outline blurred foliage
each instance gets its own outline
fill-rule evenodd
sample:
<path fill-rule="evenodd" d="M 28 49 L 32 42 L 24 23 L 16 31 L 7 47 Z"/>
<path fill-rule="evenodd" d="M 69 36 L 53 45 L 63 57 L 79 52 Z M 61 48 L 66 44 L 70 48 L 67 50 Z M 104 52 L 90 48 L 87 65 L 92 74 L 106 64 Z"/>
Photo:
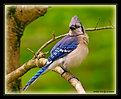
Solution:
<path fill-rule="evenodd" d="M 34 55 L 25 49 L 29 48 L 36 52 L 42 45 L 50 39 L 52 38 L 52 32 L 55 32 L 56 37 L 57 36 L 66 33 L 69 31 L 69 25 L 70 21 L 73 16 L 77 15 L 81 22 L 85 28 L 94 28 L 96 25 L 99 19 L 100 19 L 100 21 L 97 27 L 106 26 L 116 25 L 116 6 L 114 5 L 83 5 L 75 5 L 77 6 L 69 5 L 60 5 L 56 6 L 52 5 L 51 8 L 48 9 L 47 13 L 43 16 L 37 19 L 27 26 L 24 32 L 24 34 L 21 40 L 20 66 L 26 62 L 33 57 L 33 56 Z M 116 41 L 116 31 L 113 29 L 107 29 L 109 30 L 92 31 L 88 31 L 87 33 L 89 37 L 89 54 L 80 66 L 76 67 L 69 68 L 70 71 L 78 78 L 79 78 L 83 86 L 87 93 L 93 93 L 93 91 L 114 91 L 115 93 L 116 79 L 116 65 L 115 61 L 116 55 Z M 42 76 L 38 78 L 38 80 L 25 91 L 25 93 L 29 92 L 30 93 L 76 93 L 75 89 L 65 80 L 58 74 L 52 71 L 49 71 L 49 72 Z M 29 71 L 23 76 L 22 77 L 22 87 L 26 86 L 25 85 L 39 69 L 40 68 L 34 68 Z M 52 50 L 51 49 L 58 40 L 57 40 L 46 47 L 43 51 L 43 52 L 48 51 Z M 49 55 L 46 56 L 49 57 Z"/>

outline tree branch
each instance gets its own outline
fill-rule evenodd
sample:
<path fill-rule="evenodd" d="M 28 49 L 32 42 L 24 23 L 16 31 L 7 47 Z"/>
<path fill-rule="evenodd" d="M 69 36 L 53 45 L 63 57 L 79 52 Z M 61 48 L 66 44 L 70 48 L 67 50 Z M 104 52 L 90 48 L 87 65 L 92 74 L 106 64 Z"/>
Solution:
<path fill-rule="evenodd" d="M 38 53 L 34 53 L 33 51 L 30 51 L 38 56 L 40 57 L 38 58 L 35 57 L 35 56 L 30 60 L 14 71 L 10 73 L 6 76 L 7 82 L 8 83 L 9 83 L 22 76 L 28 71 L 32 68 L 37 67 L 41 67 L 46 63 L 47 59 L 43 58 L 45 57 L 44 53 L 41 52 L 45 47 L 54 41 L 63 37 L 67 35 L 68 34 L 65 34 L 55 37 L 48 41 L 44 44 L 43 45 L 37 52 Z M 73 75 L 69 72 L 67 72 L 62 76 L 65 80 L 69 81 L 72 86 L 76 89 L 78 93 L 84 94 L 85 92 L 85 91 L 80 81 Z M 88 31 L 93 31 L 100 30 L 108 29 L 112 29 L 116 28 L 112 26 L 107 26 L 105 27 L 93 28 L 89 28 L 85 30 Z M 52 70 L 56 72 L 58 73 L 61 74 L 64 72 L 64 69 L 58 66 Z"/>
<path fill-rule="evenodd" d="M 103 27 L 95 28 L 89 28 L 85 30 L 87 31 L 94 31 L 98 30 L 111 29 L 115 29 L 115 26 L 107 26 Z"/>
<path fill-rule="evenodd" d="M 44 16 L 44 15 L 47 11 L 48 7 L 49 8 L 48 6 L 32 5 L 28 6 L 30 5 L 5 5 L 5 34 L 6 42 L 5 46 L 6 50 L 5 49 L 6 60 L 5 58 L 6 68 L 5 73 L 9 75 L 8 78 L 9 79 L 13 79 L 14 81 L 6 85 L 6 92 L 10 92 L 8 93 L 15 92 L 19 92 L 21 88 L 21 79 L 15 79 L 14 78 L 16 77 L 13 77 L 17 74 L 11 76 L 13 76 L 12 78 L 9 74 L 10 73 L 14 73 L 14 71 L 20 67 L 20 44 L 21 38 L 23 34 L 23 32 L 26 26 L 36 19 L 40 17 L 40 16 Z M 22 73 L 24 74 L 25 73 L 21 71 L 21 73 Z"/>
<path fill-rule="evenodd" d="M 56 40 L 61 38 L 67 35 L 68 34 L 64 34 L 56 37 L 55 36 L 53 40 L 53 38 L 48 41 L 42 45 L 40 49 L 37 51 L 36 55 L 37 55 L 48 45 Z M 35 59 L 35 55 L 34 58 L 32 59 Z"/>
<path fill-rule="evenodd" d="M 36 55 L 40 54 L 38 53 L 40 52 L 48 45 L 54 41 L 63 37 L 67 35 L 67 33 L 59 36 L 55 37 L 55 34 L 52 33 L 54 36 L 53 35 L 54 39 L 53 38 L 51 39 L 41 46 L 41 48 L 37 51 Z M 86 31 L 94 31 L 108 29 L 115 29 L 115 27 L 113 26 L 106 26 L 104 27 L 94 28 L 90 28 L 84 30 Z M 96 26 L 97 26 L 97 25 L 96 24 Z M 35 59 L 35 56 L 34 57 Z"/>
<path fill-rule="evenodd" d="M 6 76 L 7 82 L 8 84 L 15 80 L 16 79 L 17 79 L 25 74 L 26 72 L 35 67 L 41 67 L 45 64 L 46 60 L 45 58 L 40 58 L 39 61 L 36 57 L 36 59 L 32 59 L 27 62 L 17 69 L 10 73 Z"/>
<path fill-rule="evenodd" d="M 65 80 L 69 81 L 69 82 L 76 90 L 79 94 L 85 94 L 86 93 L 81 83 L 78 79 L 78 77 L 77 79 L 74 75 L 67 71 L 65 73 L 65 70 L 59 66 L 58 66 L 53 69 L 53 70 L 61 75 L 62 75 L 62 76 Z"/>

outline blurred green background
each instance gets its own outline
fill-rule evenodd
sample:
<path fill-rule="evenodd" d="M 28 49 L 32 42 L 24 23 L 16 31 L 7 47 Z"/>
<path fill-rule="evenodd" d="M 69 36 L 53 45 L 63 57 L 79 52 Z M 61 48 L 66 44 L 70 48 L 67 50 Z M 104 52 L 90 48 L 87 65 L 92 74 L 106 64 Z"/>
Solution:
<path fill-rule="evenodd" d="M 100 21 L 97 27 L 107 26 L 116 25 L 116 6 L 114 5 L 75 5 L 77 6 L 71 5 L 70 6 L 64 5 L 51 5 L 52 8 L 49 8 L 46 14 L 43 16 L 37 19 L 27 26 L 24 32 L 24 34 L 21 40 L 20 59 L 20 65 L 22 65 L 33 57 L 33 56 L 34 55 L 25 49 L 29 48 L 36 52 L 42 45 L 50 39 L 52 38 L 52 32 L 55 32 L 56 37 L 57 36 L 66 33 L 69 31 L 69 24 L 73 16 L 77 15 L 81 22 L 85 28 L 95 28 L 96 24 L 100 18 Z M 112 29 L 106 29 L 108 30 L 92 31 L 87 31 L 87 33 L 89 37 L 89 53 L 85 60 L 84 60 L 82 64 L 77 67 L 75 67 L 69 68 L 69 69 L 73 75 L 74 74 L 81 82 L 83 86 L 87 93 L 95 93 L 92 91 L 114 91 L 115 93 L 116 83 L 116 65 L 115 61 L 116 55 L 115 56 L 116 50 L 116 44 L 115 46 L 116 40 L 116 30 Z M 35 83 L 30 86 L 24 93 L 76 93 L 75 89 L 65 80 L 58 74 L 56 72 L 50 71 L 49 72 L 42 76 L 38 78 Z M 34 68 L 30 70 L 23 76 L 22 77 L 22 88 L 24 87 L 26 83 L 30 80 L 39 69 L 40 68 Z M 43 52 L 50 51 L 51 49 L 58 40 L 57 40 L 46 47 L 43 51 Z M 48 54 L 47 57 L 49 56 Z"/>

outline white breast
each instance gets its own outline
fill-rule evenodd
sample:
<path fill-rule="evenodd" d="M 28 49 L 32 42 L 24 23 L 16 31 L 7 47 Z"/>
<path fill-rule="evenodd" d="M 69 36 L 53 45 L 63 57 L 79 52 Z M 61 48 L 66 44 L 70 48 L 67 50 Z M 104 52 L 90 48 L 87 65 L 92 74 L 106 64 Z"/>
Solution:
<path fill-rule="evenodd" d="M 84 60 L 88 53 L 88 47 L 87 46 L 83 44 L 81 45 L 79 44 L 76 49 L 66 56 L 63 66 L 65 67 L 63 68 L 67 68 L 71 66 L 76 66 L 80 65 L 83 60 Z"/>

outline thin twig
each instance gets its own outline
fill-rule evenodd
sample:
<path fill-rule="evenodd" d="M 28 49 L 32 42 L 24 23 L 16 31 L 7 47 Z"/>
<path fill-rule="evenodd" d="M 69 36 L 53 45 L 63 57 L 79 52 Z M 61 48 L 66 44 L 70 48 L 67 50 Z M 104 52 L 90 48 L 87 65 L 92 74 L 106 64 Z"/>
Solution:
<path fill-rule="evenodd" d="M 111 21 L 109 18 L 109 22 L 111 26 L 114 26 Z"/>
<path fill-rule="evenodd" d="M 111 29 L 115 29 L 115 27 L 113 26 L 105 26 L 105 27 L 93 28 L 89 28 L 85 30 L 88 31 L 94 31 L 98 30 Z"/>
<path fill-rule="evenodd" d="M 52 33 L 53 37 L 53 41 L 55 38 L 55 32 Z"/>
<path fill-rule="evenodd" d="M 95 29 L 96 29 L 99 23 L 100 19 L 100 17 L 96 24 Z"/>
<path fill-rule="evenodd" d="M 34 55 L 37 59 L 37 56 L 35 52 L 29 48 L 26 49 L 31 52 L 33 55 L 34 53 Z"/>
<path fill-rule="evenodd" d="M 54 41 L 63 37 L 67 35 L 67 33 L 59 36 L 55 37 L 55 33 L 52 33 L 54 38 L 53 40 L 53 38 L 48 41 L 42 45 L 40 49 L 37 51 L 36 55 L 38 55 L 40 51 L 41 51 L 48 45 Z M 84 29 L 87 31 L 94 31 L 98 30 L 111 29 L 115 29 L 115 27 L 113 26 L 104 26 L 106 27 L 93 28 Z M 36 58 L 35 56 L 34 59 Z M 99 21 L 98 20 L 98 22 L 99 22 Z"/>
<path fill-rule="evenodd" d="M 40 51 L 41 51 L 48 45 L 54 41 L 67 35 L 68 34 L 64 34 L 56 37 L 55 38 L 54 40 L 53 38 L 48 41 L 42 45 L 40 49 L 37 51 L 36 55 L 38 55 Z M 33 57 L 34 60 L 36 57 Z"/>

